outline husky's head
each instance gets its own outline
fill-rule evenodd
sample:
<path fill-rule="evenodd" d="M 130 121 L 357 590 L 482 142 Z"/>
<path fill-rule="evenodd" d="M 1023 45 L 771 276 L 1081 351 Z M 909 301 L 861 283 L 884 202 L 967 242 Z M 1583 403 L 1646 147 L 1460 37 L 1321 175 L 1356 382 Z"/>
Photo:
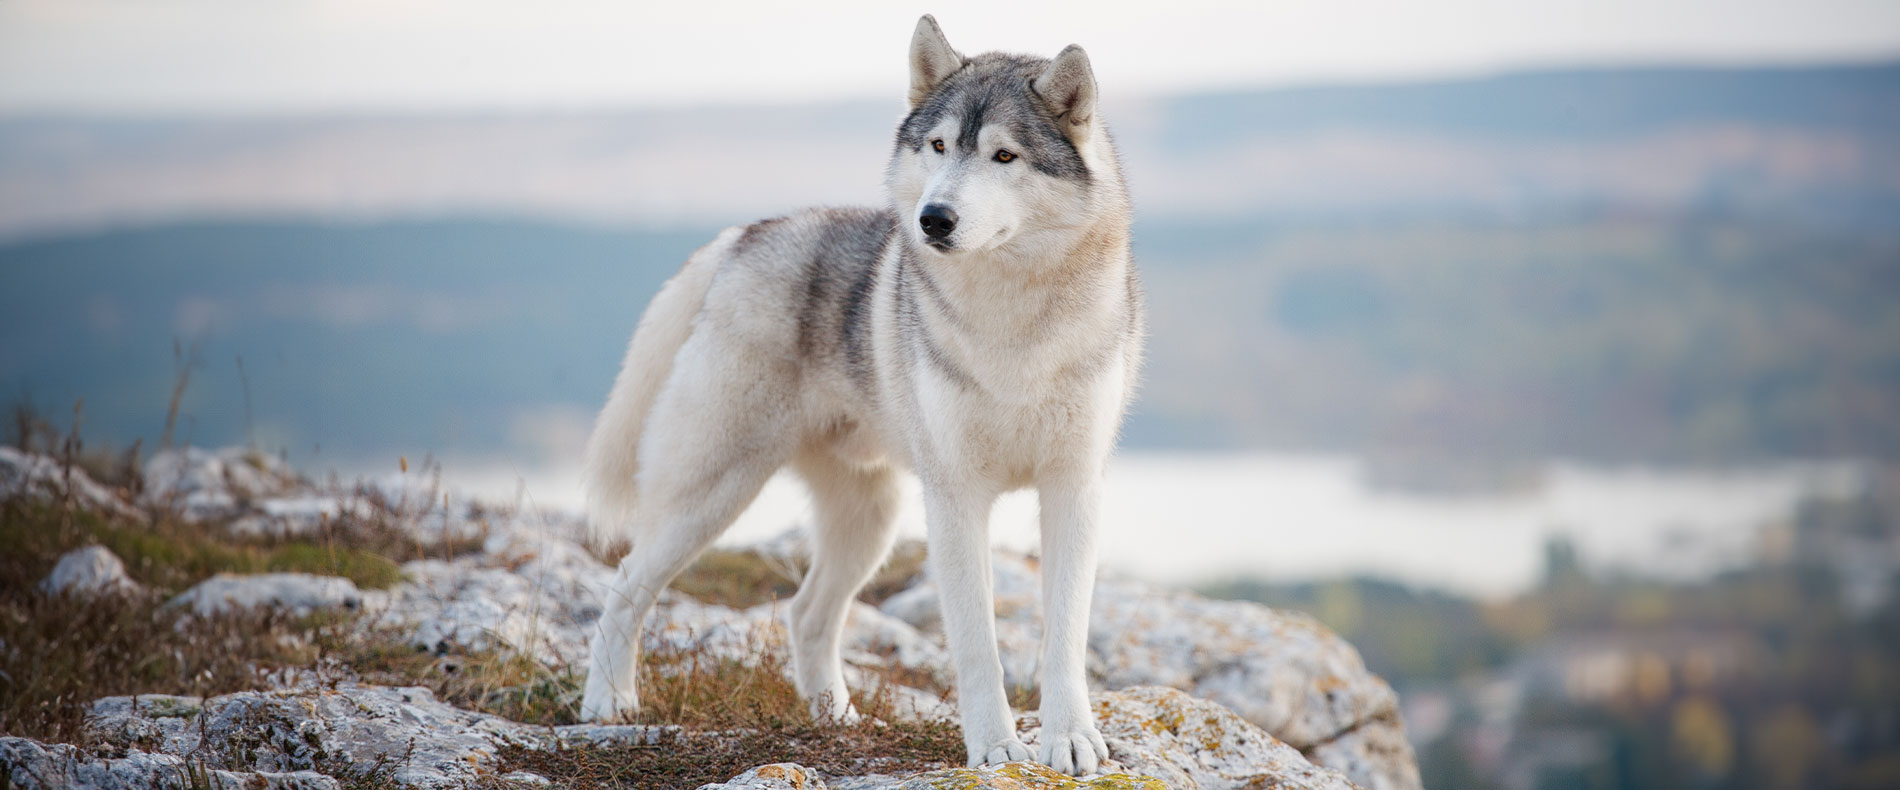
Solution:
<path fill-rule="evenodd" d="M 886 181 L 900 227 L 916 244 L 946 255 L 978 251 L 1027 250 L 1038 245 L 1057 243 L 1092 224 L 1108 205 L 1125 198 L 1110 144 L 1096 114 L 1096 85 L 1088 57 L 1080 47 L 1071 45 L 1051 59 L 993 53 L 966 58 L 951 47 L 931 15 L 919 19 L 910 50 L 910 113 L 899 127 Z"/>

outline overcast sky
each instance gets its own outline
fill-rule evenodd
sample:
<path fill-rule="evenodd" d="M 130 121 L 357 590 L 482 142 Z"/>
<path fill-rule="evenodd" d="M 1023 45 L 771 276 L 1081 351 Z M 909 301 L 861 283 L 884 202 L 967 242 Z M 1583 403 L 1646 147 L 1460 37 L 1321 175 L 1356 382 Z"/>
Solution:
<path fill-rule="evenodd" d="M 1049 54 L 1072 41 L 1088 48 L 1106 90 L 1140 94 L 1225 87 L 1350 80 L 1410 79 L 1541 66 L 1680 63 L 1808 63 L 1900 57 L 1900 0 L 1354 0 L 1227 3 L 1181 0 L 1135 4 L 974 0 L 935 3 L 508 0 L 0 0 L 0 112 L 44 110 L 200 112 L 582 108 L 621 105 L 803 101 L 824 98 L 902 96 L 907 40 L 919 12 L 935 12 L 954 45 L 967 52 L 1001 49 Z"/>

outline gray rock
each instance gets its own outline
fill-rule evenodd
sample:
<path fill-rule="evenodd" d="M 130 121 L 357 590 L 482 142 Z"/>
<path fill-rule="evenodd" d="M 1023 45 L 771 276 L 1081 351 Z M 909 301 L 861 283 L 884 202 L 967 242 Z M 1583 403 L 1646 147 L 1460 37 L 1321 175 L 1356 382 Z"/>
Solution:
<path fill-rule="evenodd" d="M 828 790 L 826 783 L 815 771 L 795 763 L 774 763 L 753 768 L 727 782 L 703 785 L 697 790 Z"/>
<path fill-rule="evenodd" d="M 1098 695 L 1094 708 L 1112 758 L 1097 776 L 1073 778 L 1034 763 L 1016 763 L 978 768 L 951 768 L 903 777 L 875 776 L 833 778 L 831 790 L 934 790 L 938 788 L 1076 790 L 1245 790 L 1256 788 L 1283 790 L 1353 790 L 1355 785 L 1339 772 L 1311 764 L 1301 753 L 1220 705 L 1169 688 L 1143 687 Z M 1035 716 L 1025 716 L 1018 725 L 1028 744 L 1037 744 L 1041 732 Z"/>
<path fill-rule="evenodd" d="M 1091 618 L 1090 666 L 1092 683 L 1105 690 L 1154 685 L 1176 688 L 1222 704 L 1325 765 L 1345 770 L 1355 783 L 1381 790 L 1415 790 L 1420 787 L 1414 754 L 1405 738 L 1395 692 L 1368 669 L 1352 646 L 1310 617 L 1248 602 L 1215 600 L 1130 579 L 1103 577 L 1097 584 Z M 1042 630 L 1039 580 L 1032 560 L 1000 551 L 994 558 L 998 640 L 1007 683 L 1033 684 Z M 927 579 L 884 602 L 883 611 L 938 637 L 936 585 Z"/>
<path fill-rule="evenodd" d="M 281 459 L 241 447 L 229 447 L 217 450 L 187 447 L 162 450 L 145 463 L 142 474 L 144 483 L 143 500 L 149 505 L 175 509 L 187 519 L 202 520 L 226 517 L 240 513 L 242 503 L 291 494 L 304 487 L 301 482 Z"/>
<path fill-rule="evenodd" d="M 1171 787 L 1237 787 L 1258 785 L 1257 766 L 1284 787 L 1333 787 L 1336 778 L 1307 762 L 1336 768 L 1369 790 L 1413 790 L 1420 782 L 1391 688 L 1367 670 L 1352 647 L 1310 618 L 1243 602 L 1216 601 L 1131 580 L 1104 577 L 1096 588 L 1089 661 L 1092 684 L 1102 690 L 1097 707 L 1120 770 L 1144 774 Z M 293 532 L 328 519 L 377 511 L 421 539 L 480 537 L 481 551 L 404 565 L 404 581 L 388 592 L 360 592 L 348 580 L 293 574 L 213 577 L 172 601 L 203 615 L 241 606 L 361 608 L 363 628 L 398 629 L 419 647 L 520 651 L 556 668 L 580 671 L 613 571 L 583 548 L 579 521 L 549 514 L 490 511 L 407 477 L 336 497 L 315 492 L 278 463 L 243 452 L 187 449 L 164 454 L 146 467 L 150 502 L 178 508 L 188 516 L 231 517 L 262 534 Z M 426 786 L 467 781 L 500 742 L 521 745 L 655 743 L 666 728 L 586 725 L 532 728 L 442 705 L 422 690 L 350 687 L 331 691 L 291 690 L 214 698 L 141 697 L 139 710 L 104 699 L 95 710 L 95 728 L 116 733 L 123 746 L 180 758 L 196 747 L 200 724 L 216 738 L 256 734 L 245 748 L 263 758 L 212 765 L 227 772 L 363 765 L 413 737 L 418 752 L 402 759 L 403 784 Z M 849 682 L 874 689 L 888 676 L 928 675 L 939 688 L 952 677 L 939 626 L 936 590 L 926 575 L 879 607 L 854 606 L 843 644 Z M 785 648 L 784 603 L 735 610 L 666 592 L 644 634 L 648 651 L 691 650 L 748 663 Z M 1002 552 L 994 561 L 999 643 L 1008 683 L 1034 683 L 1041 628 L 1040 584 L 1034 559 Z M 48 495 L 92 497 L 127 508 L 108 491 L 43 459 L 0 450 L 0 484 Z M 832 790 L 897 787 L 916 781 L 1001 782 L 1011 774 L 998 770 L 935 777 L 830 777 Z M 931 689 L 892 687 L 906 716 L 952 717 L 955 708 Z M 110 554 L 75 561 L 60 586 L 88 589 L 113 585 Z M 801 536 L 791 532 L 756 548 L 793 566 L 806 550 Z M 309 680 L 293 672 L 285 685 Z"/>
<path fill-rule="evenodd" d="M 1421 785 L 1390 686 L 1368 671 L 1353 647 L 1310 618 L 1244 602 L 1216 601 L 1131 580 L 1104 578 L 1096 590 L 1090 662 L 1096 685 L 1105 689 L 1164 684 L 1222 703 L 1323 764 L 1346 770 L 1355 782 L 1380 790 L 1410 790 Z M 450 562 L 420 561 L 404 568 L 414 582 L 397 587 L 386 621 L 406 624 L 418 645 L 430 647 L 507 648 L 528 651 L 553 666 L 582 667 L 599 597 L 613 576 L 611 570 L 571 540 L 515 529 L 491 536 L 484 554 Z M 881 668 L 922 669 L 947 682 L 951 669 L 937 627 L 935 586 L 926 579 L 875 609 L 860 605 L 852 613 L 843 648 L 850 680 L 858 688 L 874 687 Z M 692 649 L 749 663 L 784 644 L 783 604 L 766 604 L 742 611 L 698 602 L 668 591 L 647 626 L 647 650 Z M 1033 684 L 1040 638 L 1040 584 L 1032 561 L 1002 552 L 995 559 L 999 642 L 1008 683 Z M 893 687 L 900 711 L 919 718 L 953 715 L 955 709 L 932 692 Z M 798 542 L 780 537 L 767 547 L 793 554 Z"/>
<path fill-rule="evenodd" d="M 321 609 L 358 609 L 363 606 L 364 596 L 349 579 L 298 573 L 237 574 L 222 573 L 211 577 L 173 598 L 167 605 L 190 608 L 196 615 L 207 616 L 237 609 L 260 607 L 278 607 L 304 614 Z"/>
<path fill-rule="evenodd" d="M 532 726 L 450 707 L 424 689 L 343 685 L 335 689 L 238 693 L 206 699 L 161 696 L 109 697 L 93 703 L 86 734 L 105 746 L 134 751 L 111 770 L 146 778 L 193 760 L 202 771 L 228 771 L 240 779 L 316 772 L 340 778 L 376 773 L 399 787 L 456 788 L 496 774 L 498 751 L 504 744 L 537 749 L 660 743 L 672 728 L 657 726 Z M 918 790 L 937 787 L 1172 788 L 1183 790 L 1272 787 L 1288 790 L 1347 790 L 1353 786 L 1339 773 L 1313 766 L 1300 752 L 1217 704 L 1172 689 L 1138 688 L 1099 695 L 1094 706 L 1112 757 L 1102 776 L 1079 781 L 1027 763 L 980 769 L 951 768 L 908 776 L 875 775 L 823 777 L 804 767 L 787 764 L 761 766 L 712 788 L 831 788 L 835 790 Z M 76 776 L 71 769 L 43 766 L 101 762 L 62 748 L 16 739 L 0 743 L 0 758 L 16 775 Z M 1035 744 L 1041 732 L 1034 715 L 1019 722 L 1028 743 Z"/>
<path fill-rule="evenodd" d="M 483 714 L 460 710 L 439 702 L 427 688 L 362 687 L 286 692 L 242 692 L 208 699 L 187 715 L 176 715 L 192 708 L 180 698 L 166 698 L 155 706 L 147 706 L 147 697 L 108 697 L 95 702 L 87 723 L 88 733 L 104 743 L 127 748 L 141 748 L 169 755 L 192 755 L 214 768 L 290 772 L 314 770 L 334 776 L 383 772 L 389 780 L 406 787 L 439 788 L 463 787 L 494 765 L 496 748 L 507 736 L 536 737 L 529 727 Z"/>
<path fill-rule="evenodd" d="M 1221 705 L 1171 688 L 1137 687 L 1097 696 L 1095 712 L 1114 764 L 1126 773 L 1157 778 L 1168 788 L 1210 790 L 1269 787 L 1287 790 L 1351 790 L 1354 784 L 1338 772 L 1313 765 L 1302 753 Z M 1027 741 L 1036 742 L 1040 727 L 1032 716 L 1022 726 Z"/>
<path fill-rule="evenodd" d="M 375 616 L 374 625 L 408 632 L 412 644 L 439 652 L 455 647 L 477 650 L 507 649 L 531 655 L 551 666 L 578 665 L 587 659 L 587 642 L 613 572 L 571 544 L 531 553 L 506 552 L 445 560 L 419 560 L 403 565 L 405 581 L 389 591 L 389 605 Z M 551 544 L 567 543 L 550 537 Z"/>
<path fill-rule="evenodd" d="M 126 519 L 143 519 L 143 515 L 123 501 L 109 489 L 93 480 L 81 469 L 67 466 L 50 457 L 22 452 L 16 448 L 0 446 L 0 497 L 23 497 L 44 501 L 61 501 L 69 497 L 77 504 L 88 509 Z"/>
<path fill-rule="evenodd" d="M 170 754 L 150 754 L 133 748 L 120 758 L 98 758 L 66 744 L 43 744 L 20 737 L 0 737 L 0 786 L 25 790 L 146 790 L 157 787 L 187 787 L 200 786 L 221 790 L 340 790 L 338 779 L 311 771 L 231 771 L 216 769 Z"/>
<path fill-rule="evenodd" d="M 1315 763 L 1335 768 L 1345 773 L 1367 790 L 1412 790 L 1422 785 L 1413 749 L 1400 722 L 1375 719 L 1355 729 L 1306 749 L 1307 757 Z"/>
<path fill-rule="evenodd" d="M 1217 601 L 1137 582 L 1119 581 L 1098 586 L 1091 649 L 1098 660 L 1104 684 L 1110 688 L 1150 684 L 1171 686 L 1225 705 L 1299 749 L 1313 749 L 1343 734 L 1373 728 L 1394 728 L 1403 742 L 1396 695 L 1384 681 L 1368 671 L 1353 646 L 1310 617 L 1241 601 Z M 1352 776 L 1367 787 L 1380 783 L 1373 773 Z M 1414 763 L 1408 748 L 1401 762 L 1409 769 Z M 1395 764 L 1389 773 L 1406 773 Z"/>
<path fill-rule="evenodd" d="M 346 517 L 368 518 L 376 509 L 365 499 L 349 496 L 301 494 L 252 500 L 247 514 L 233 520 L 226 528 L 229 533 L 241 537 L 279 537 L 311 534 L 321 529 L 324 525 Z"/>
<path fill-rule="evenodd" d="M 95 545 L 71 551 L 61 557 L 51 572 L 39 585 L 41 590 L 50 594 L 66 593 L 76 595 L 136 595 L 144 589 L 129 577 L 121 560 L 105 547 Z"/>

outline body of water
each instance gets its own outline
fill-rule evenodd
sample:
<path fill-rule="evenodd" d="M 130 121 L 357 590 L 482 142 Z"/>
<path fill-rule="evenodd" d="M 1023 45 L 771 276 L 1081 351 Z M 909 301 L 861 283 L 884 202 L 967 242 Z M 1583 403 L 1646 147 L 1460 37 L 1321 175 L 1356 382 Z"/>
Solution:
<path fill-rule="evenodd" d="M 1255 453 L 1233 454 L 1143 452 L 1120 455 L 1110 472 L 1102 514 L 1101 558 L 1104 570 L 1178 584 L 1245 573 L 1290 582 L 1363 574 L 1483 597 L 1505 596 L 1532 586 L 1542 576 L 1545 542 L 1553 535 L 1568 536 L 1591 567 L 1678 578 L 1697 578 L 1750 560 L 1762 527 L 1786 521 L 1803 495 L 1851 491 L 1863 473 L 1852 463 L 1795 463 L 1725 470 L 1606 467 L 1557 462 L 1546 465 L 1534 484 L 1496 493 L 1429 495 L 1395 492 L 1370 485 L 1360 463 L 1347 457 Z M 493 462 L 445 461 L 444 478 L 453 487 L 486 499 L 578 511 L 581 499 L 579 468 L 518 468 Z M 768 538 L 810 519 L 810 504 L 798 480 L 781 474 L 721 540 L 729 546 Z M 1031 551 L 1037 544 L 1035 495 L 1021 491 L 1000 499 L 992 519 L 992 540 L 999 546 Z M 921 500 L 912 479 L 899 529 L 919 538 L 925 533 Z"/>

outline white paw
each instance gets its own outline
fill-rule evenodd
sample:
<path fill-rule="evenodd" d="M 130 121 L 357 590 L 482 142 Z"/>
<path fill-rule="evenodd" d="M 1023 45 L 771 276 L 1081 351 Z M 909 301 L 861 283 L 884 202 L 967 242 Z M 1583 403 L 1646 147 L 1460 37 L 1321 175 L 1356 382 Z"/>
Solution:
<path fill-rule="evenodd" d="M 819 722 L 848 726 L 856 725 L 863 720 L 863 716 L 857 711 L 853 705 L 847 705 L 840 711 L 823 710 L 824 706 L 818 703 L 813 703 L 813 718 Z"/>
<path fill-rule="evenodd" d="M 1012 734 L 999 741 L 984 744 L 966 743 L 969 755 L 968 766 L 973 768 L 985 765 L 998 765 L 1009 762 L 1025 761 L 1031 759 L 1032 753 L 1028 746 Z"/>
<path fill-rule="evenodd" d="M 617 691 L 611 685 L 604 682 L 596 682 L 599 673 L 590 673 L 581 701 L 579 717 L 583 722 L 609 723 L 629 718 L 640 710 L 637 690 L 631 687 Z"/>
<path fill-rule="evenodd" d="M 808 700 L 809 709 L 814 720 L 821 723 L 834 723 L 848 726 L 858 723 L 862 718 L 850 700 L 848 692 L 841 679 L 838 682 L 824 686 L 825 690 L 814 693 L 799 692 Z"/>
<path fill-rule="evenodd" d="M 1103 762 L 1108 759 L 1108 744 L 1102 742 L 1102 734 L 1091 721 L 1086 726 L 1070 728 L 1067 732 L 1056 732 L 1045 726 L 1042 731 L 1042 747 L 1037 755 L 1041 763 L 1071 776 L 1086 776 L 1100 770 Z"/>

